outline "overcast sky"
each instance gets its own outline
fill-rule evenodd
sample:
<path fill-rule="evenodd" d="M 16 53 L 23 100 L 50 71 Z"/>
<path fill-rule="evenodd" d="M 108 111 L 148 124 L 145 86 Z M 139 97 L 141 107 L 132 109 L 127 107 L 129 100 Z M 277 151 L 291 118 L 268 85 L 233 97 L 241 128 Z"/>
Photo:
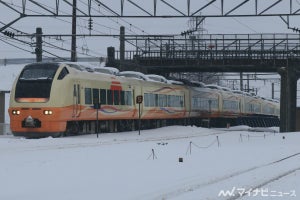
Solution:
<path fill-rule="evenodd" d="M 130 18 L 93 18 L 93 28 L 92 33 L 97 34 L 118 34 L 120 25 L 126 26 L 126 34 L 178 34 L 188 29 L 188 18 L 165 19 L 143 18 L 136 19 Z M 245 34 L 252 33 L 294 33 L 287 29 L 287 25 L 278 17 L 245 17 L 241 18 L 235 17 L 221 18 L 206 18 L 204 24 L 205 32 L 216 34 L 241 33 Z M 38 18 L 26 17 L 15 23 L 10 27 L 28 33 L 34 33 L 37 26 L 41 27 L 44 34 L 71 34 L 71 18 Z M 107 37 L 89 38 L 77 38 L 77 43 L 79 56 L 88 49 L 88 54 L 94 56 L 106 56 L 106 48 L 109 46 L 119 47 L 119 42 L 118 38 Z M 22 50 L 0 41 L 1 46 L 0 51 L 0 58 L 25 57 L 34 57 L 35 55 L 29 52 L 34 52 L 34 47 L 11 40 L 1 34 L 0 39 L 22 48 Z M 5 24 L 17 18 L 20 15 L 0 3 L 0 17 L 1 27 Z M 70 38 L 63 38 L 63 40 L 58 40 L 54 38 L 45 38 L 46 42 L 50 43 L 62 48 L 70 49 Z M 235 14 L 254 14 L 254 0 L 251 0 L 246 4 L 235 12 Z M 176 14 L 178 13 L 159 0 L 157 2 L 157 14 Z M 143 12 L 125 0 L 124 9 L 124 14 L 129 14 L 134 15 L 143 14 Z M 88 23 L 87 18 L 79 18 L 77 24 L 77 34 L 90 33 L 86 27 Z M 204 10 L 203 14 L 216 14 L 220 13 L 220 0 L 218 0 L 209 6 Z M 187 1 L 181 0 L 169 0 L 168 2 L 181 11 L 187 13 Z M 289 0 L 284 0 L 268 12 L 288 12 L 289 8 L 288 4 Z M 27 14 L 49 13 L 33 4 L 27 0 Z M 139 1 L 135 0 L 134 2 L 140 5 L 149 12 L 153 14 L 153 1 L 147 0 Z M 224 8 L 225 12 L 230 10 L 245 0 L 225 0 Z M 120 0 L 101 0 L 108 6 L 118 12 L 120 12 Z M 191 12 L 194 12 L 210 1 L 208 0 L 200 1 L 198 0 L 191 0 Z M 92 14 L 108 14 L 108 12 L 92 0 L 93 5 Z M 70 14 L 72 8 L 61 0 L 60 3 L 60 14 Z M 273 0 L 264 1 L 260 0 L 258 8 L 261 11 L 277 1 Z M 17 9 L 21 10 L 22 1 L 18 0 L 5 0 L 5 2 Z M 55 11 L 55 1 L 37 0 L 51 10 Z M 78 8 L 87 13 L 87 0 L 78 0 Z M 69 52 L 49 48 L 49 52 L 63 56 L 70 56 Z M 299 17 L 295 16 L 290 18 L 290 26 L 295 27 L 300 27 L 299 22 Z M 294 10 L 300 9 L 298 0 L 293 0 Z M 17 38 L 23 41 L 30 42 L 34 42 L 34 38 Z M 126 44 L 127 49 L 134 48 Z M 8 28 L 9 31 L 13 29 Z"/>

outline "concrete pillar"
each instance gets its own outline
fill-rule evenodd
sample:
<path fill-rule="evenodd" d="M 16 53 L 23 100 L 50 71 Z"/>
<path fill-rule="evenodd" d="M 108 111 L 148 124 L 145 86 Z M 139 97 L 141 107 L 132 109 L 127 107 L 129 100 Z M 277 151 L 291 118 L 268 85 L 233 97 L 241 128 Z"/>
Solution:
<path fill-rule="evenodd" d="M 281 84 L 280 105 L 280 132 L 292 132 L 296 131 L 296 121 L 297 89 L 297 72 L 294 67 L 290 66 L 280 68 L 279 72 L 281 76 Z"/>
<path fill-rule="evenodd" d="M 0 91 L 0 123 L 5 123 L 5 93 Z"/>
<path fill-rule="evenodd" d="M 288 108 L 287 109 L 288 113 L 287 120 L 287 130 L 288 132 L 292 132 L 296 131 L 296 118 L 297 100 L 297 75 L 296 71 L 294 67 L 289 66 L 287 69 L 287 92 L 288 90 L 287 99 L 287 104 Z"/>

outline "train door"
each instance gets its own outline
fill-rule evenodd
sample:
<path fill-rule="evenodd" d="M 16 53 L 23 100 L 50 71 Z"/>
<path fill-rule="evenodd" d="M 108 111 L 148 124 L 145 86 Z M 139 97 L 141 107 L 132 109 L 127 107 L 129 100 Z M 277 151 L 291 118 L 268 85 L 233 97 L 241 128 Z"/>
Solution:
<path fill-rule="evenodd" d="M 73 86 L 73 96 L 72 115 L 73 118 L 78 118 L 80 116 L 81 108 L 80 103 L 81 105 L 81 101 L 80 94 L 81 96 L 80 89 L 80 85 L 79 83 L 75 83 Z"/>

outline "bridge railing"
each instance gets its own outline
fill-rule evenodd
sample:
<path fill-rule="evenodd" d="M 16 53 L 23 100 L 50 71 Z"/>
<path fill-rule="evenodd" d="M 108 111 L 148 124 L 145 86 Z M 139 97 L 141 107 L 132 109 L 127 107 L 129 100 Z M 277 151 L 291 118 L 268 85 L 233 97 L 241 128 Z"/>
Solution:
<path fill-rule="evenodd" d="M 174 59 L 180 59 L 189 60 L 198 59 L 202 60 L 223 59 L 236 59 L 259 60 L 264 60 L 281 59 L 296 58 L 300 58 L 300 50 L 294 50 L 290 51 L 282 50 L 262 50 L 264 51 L 256 50 L 198 50 L 185 50 L 187 51 L 180 50 L 176 50 L 172 51 L 145 51 L 141 52 L 131 51 L 125 51 L 125 60 L 136 60 L 151 59 L 155 60 Z M 117 52 L 117 59 L 119 59 L 119 52 Z"/>
<path fill-rule="evenodd" d="M 165 39 L 149 38 L 143 42 L 143 45 L 138 46 L 135 50 L 125 51 L 125 59 L 129 60 L 140 59 L 220 59 L 230 58 L 253 59 L 273 59 L 300 58 L 300 38 L 299 34 L 203 34 L 201 35 L 192 35 L 184 38 L 182 37 L 177 37 Z M 116 59 L 120 59 L 120 52 L 116 50 Z M 128 40 L 135 40 L 132 38 Z"/>

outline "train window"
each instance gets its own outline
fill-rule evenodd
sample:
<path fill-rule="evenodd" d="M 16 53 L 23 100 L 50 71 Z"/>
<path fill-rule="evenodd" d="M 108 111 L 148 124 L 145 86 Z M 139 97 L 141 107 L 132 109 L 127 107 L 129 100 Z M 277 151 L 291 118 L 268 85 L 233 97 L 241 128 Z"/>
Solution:
<path fill-rule="evenodd" d="M 160 94 L 158 94 L 158 106 L 161 107 L 162 107 L 163 101 L 162 103 L 163 99 L 162 101 L 162 95 Z"/>
<path fill-rule="evenodd" d="M 99 102 L 99 89 L 93 88 L 93 104 L 98 104 Z"/>
<path fill-rule="evenodd" d="M 109 105 L 113 105 L 113 91 L 111 90 L 107 90 L 107 104 Z"/>
<path fill-rule="evenodd" d="M 177 107 L 180 107 L 180 96 L 177 96 L 176 94 L 174 103 L 175 105 L 173 106 Z"/>
<path fill-rule="evenodd" d="M 81 85 L 77 84 L 77 90 L 78 98 L 77 96 L 78 104 L 82 103 L 81 102 L 81 97 L 80 86 Z"/>
<path fill-rule="evenodd" d="M 132 105 L 132 92 L 130 91 L 125 91 L 124 93 L 124 97 L 125 105 Z"/>
<path fill-rule="evenodd" d="M 254 110 L 255 113 L 260 113 L 261 111 L 261 105 L 257 104 L 254 104 L 254 108 L 253 106 Z"/>
<path fill-rule="evenodd" d="M 100 89 L 100 100 L 101 104 L 106 104 L 107 103 L 106 100 L 106 90 L 104 89 Z"/>
<path fill-rule="evenodd" d="M 192 104 L 194 108 L 197 108 L 198 106 L 198 98 L 193 97 L 192 99 L 192 103 L 194 104 Z"/>
<path fill-rule="evenodd" d="M 60 73 L 58 77 L 58 80 L 62 80 L 68 73 L 69 75 L 69 72 L 67 68 L 65 66 Z"/>
<path fill-rule="evenodd" d="M 155 105 L 153 106 L 158 107 L 159 106 L 158 101 L 159 97 L 158 99 L 158 94 L 154 94 L 155 96 L 154 97 Z"/>
<path fill-rule="evenodd" d="M 166 107 L 167 105 L 167 95 L 163 95 L 163 106 Z"/>
<path fill-rule="evenodd" d="M 91 88 L 85 88 L 85 104 L 92 104 L 92 99 Z"/>
<path fill-rule="evenodd" d="M 151 107 L 155 107 L 155 94 L 151 94 L 148 96 L 150 96 L 149 100 L 149 104 Z"/>
<path fill-rule="evenodd" d="M 159 94 L 158 97 L 158 106 L 162 107 L 166 107 L 167 105 L 167 95 Z"/>
<path fill-rule="evenodd" d="M 214 99 L 213 101 L 212 99 L 211 108 L 217 109 L 218 107 L 218 105 L 219 101 Z"/>
<path fill-rule="evenodd" d="M 125 105 L 125 91 L 119 91 L 121 92 L 120 95 L 121 93 L 120 100 L 120 105 Z"/>
<path fill-rule="evenodd" d="M 167 95 L 167 107 L 172 107 L 171 99 L 172 95 Z"/>
<path fill-rule="evenodd" d="M 238 106 L 239 106 L 237 101 L 225 100 L 223 100 L 223 109 L 226 110 L 238 110 Z"/>
<path fill-rule="evenodd" d="M 120 103 L 120 90 L 114 90 L 114 105 L 119 105 Z"/>
<path fill-rule="evenodd" d="M 180 96 L 180 107 L 184 107 L 184 100 L 183 96 Z"/>
<path fill-rule="evenodd" d="M 36 64 L 32 64 L 34 65 L 29 65 L 25 66 L 25 67 L 21 73 L 20 78 L 22 80 L 52 80 L 55 74 L 58 67 L 58 66 L 55 65 L 47 67 L 46 67 L 45 63 L 44 65 Z"/>
<path fill-rule="evenodd" d="M 73 85 L 73 96 L 76 97 L 77 95 L 76 85 Z"/>
<path fill-rule="evenodd" d="M 150 106 L 150 94 L 148 93 L 144 93 L 144 99 L 143 97 L 144 101 L 143 101 L 145 106 L 148 107 Z"/>

